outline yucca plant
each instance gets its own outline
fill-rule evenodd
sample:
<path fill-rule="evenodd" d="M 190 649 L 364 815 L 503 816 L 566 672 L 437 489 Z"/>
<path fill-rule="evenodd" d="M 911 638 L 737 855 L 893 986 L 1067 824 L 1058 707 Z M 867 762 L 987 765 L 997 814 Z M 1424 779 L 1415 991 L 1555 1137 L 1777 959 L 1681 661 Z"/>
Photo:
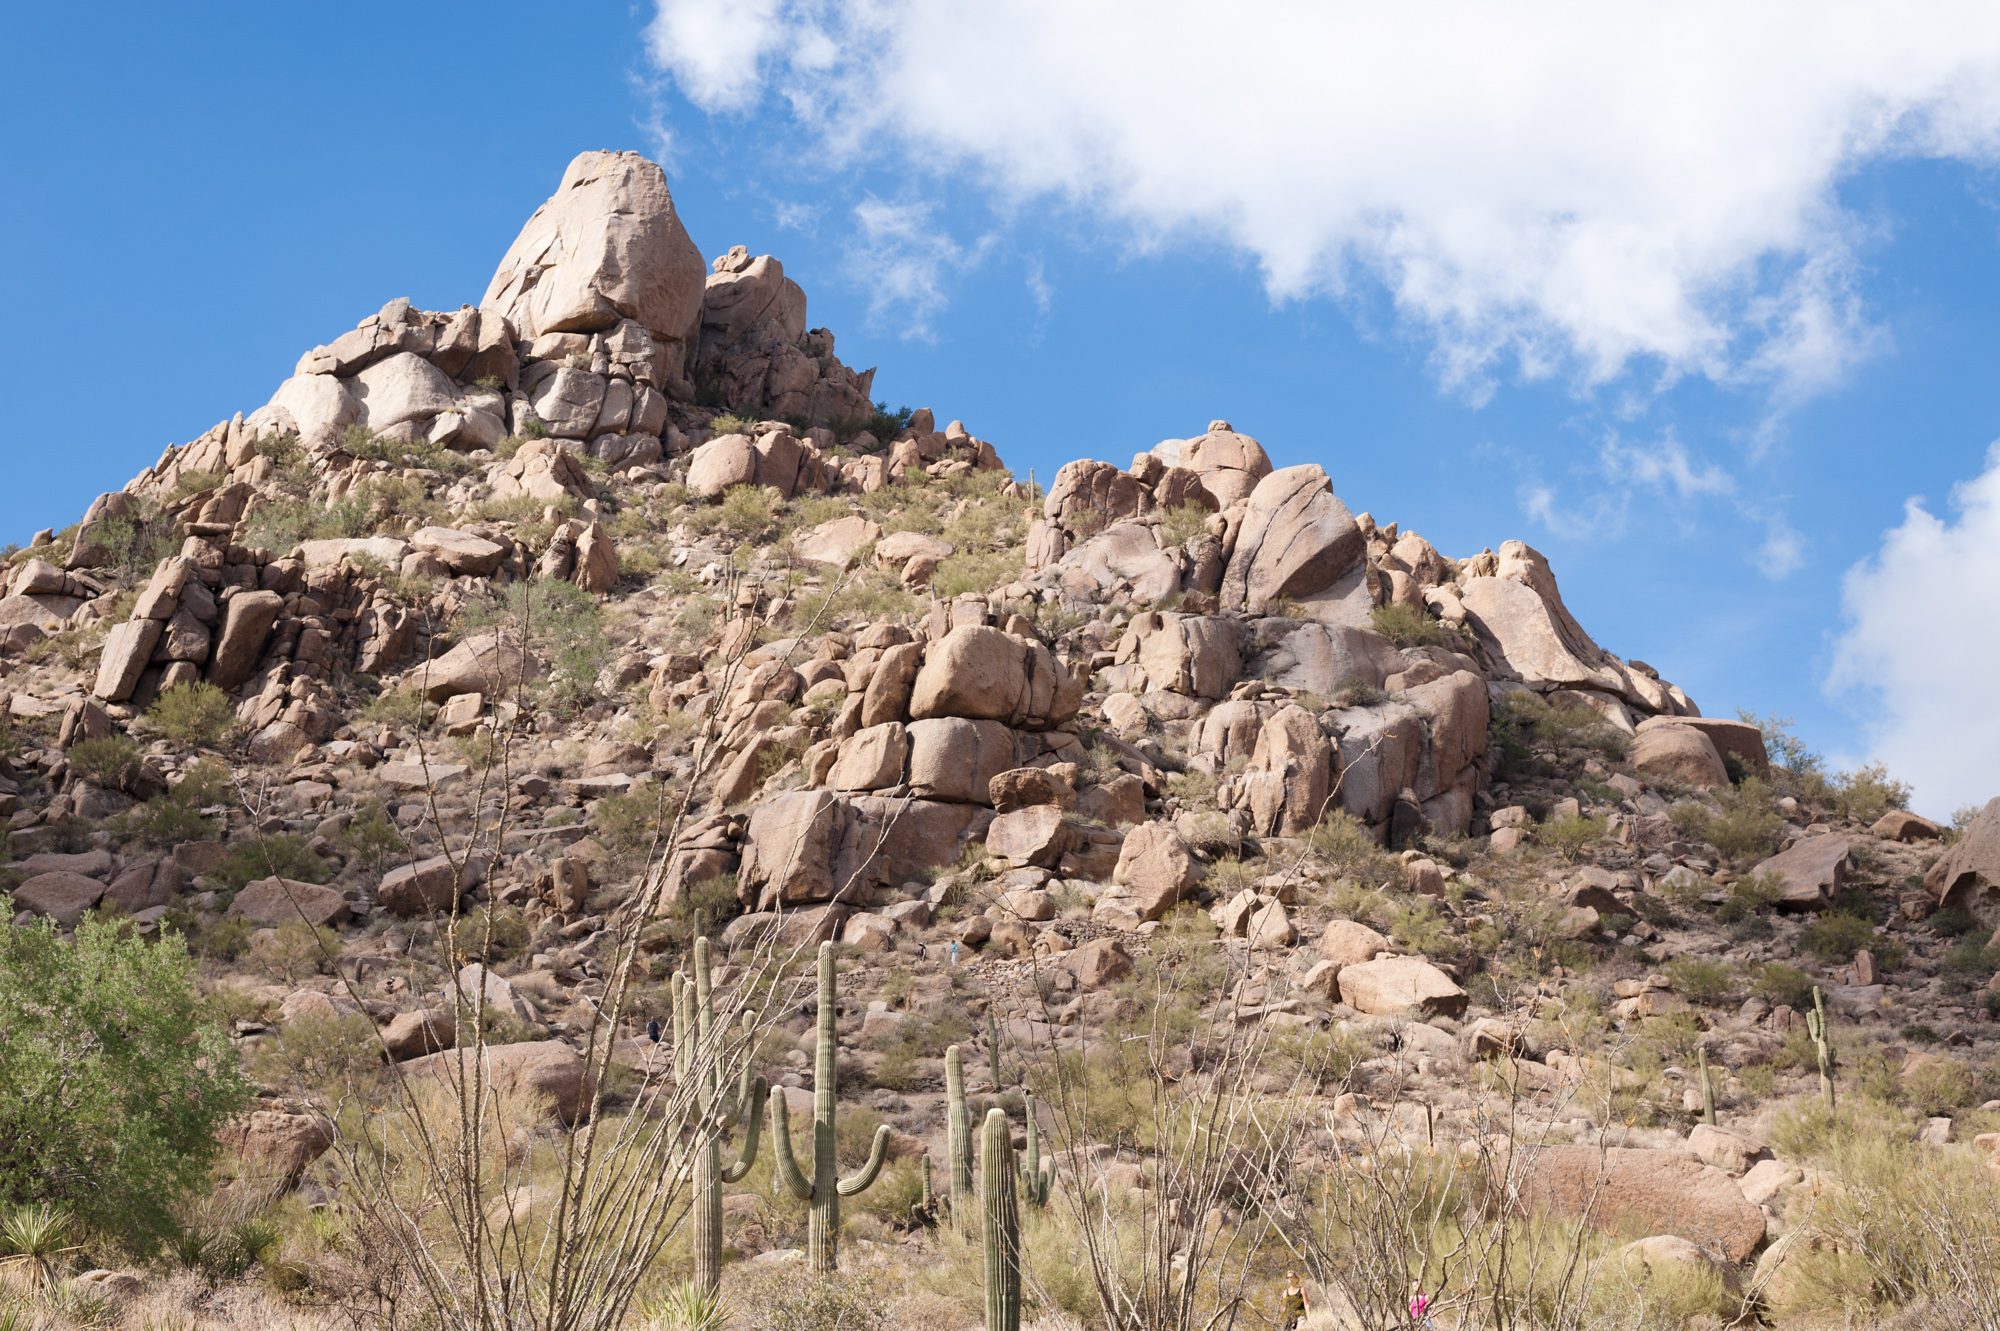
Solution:
<path fill-rule="evenodd" d="M 704 1288 L 700 1281 L 692 1280 L 672 1286 L 646 1303 L 642 1313 L 645 1325 L 653 1331 L 718 1331 L 726 1324 L 727 1314 L 719 1293 Z"/>
<path fill-rule="evenodd" d="M 42 1204 L 13 1207 L 0 1221 L 0 1265 L 24 1271 L 31 1291 L 41 1294 L 55 1282 L 60 1262 L 80 1249 L 74 1242 L 75 1226 L 69 1213 L 58 1207 Z"/>

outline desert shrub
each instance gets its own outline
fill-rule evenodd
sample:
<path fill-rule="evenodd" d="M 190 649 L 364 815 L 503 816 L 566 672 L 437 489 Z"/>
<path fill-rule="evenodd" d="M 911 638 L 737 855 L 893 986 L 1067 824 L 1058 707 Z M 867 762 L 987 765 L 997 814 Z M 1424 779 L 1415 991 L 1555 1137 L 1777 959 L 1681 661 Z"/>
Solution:
<path fill-rule="evenodd" d="M 1400 647 L 1416 647 L 1436 645 L 1450 640 L 1453 633 L 1442 624 L 1421 611 L 1396 603 L 1389 603 L 1376 607 L 1371 613 L 1371 621 L 1376 631 Z"/>
<path fill-rule="evenodd" d="M 203 680 L 166 690 L 160 694 L 147 713 L 149 721 L 165 738 L 181 744 L 211 746 L 219 742 L 227 732 L 233 719 L 233 709 L 228 696 L 222 689 Z"/>
<path fill-rule="evenodd" d="M 784 1275 L 764 1288 L 761 1307 L 751 1323 L 766 1331 L 887 1331 L 888 1323 L 884 1300 L 867 1282 L 857 1277 L 837 1275 L 832 1277 L 801 1281 Z"/>
<path fill-rule="evenodd" d="M 730 413 L 716 415 L 710 422 L 710 430 L 717 436 L 733 434 L 757 435 L 760 431 L 761 422 L 753 418 Z"/>
<path fill-rule="evenodd" d="M 277 1037 L 260 1045 L 251 1069 L 261 1083 L 297 1087 L 325 1094 L 331 1101 L 375 1085 L 381 1074 L 381 1050 L 373 1022 L 364 1014 L 352 1013 L 341 1015 L 306 1015 L 285 1023 Z"/>
<path fill-rule="evenodd" d="M 1608 830 L 1608 822 L 1603 816 L 1568 816 L 1543 822 L 1534 829 L 1534 842 L 1568 863 L 1574 863 L 1587 849 L 1603 840 Z"/>
<path fill-rule="evenodd" d="M 1489 743 L 1499 755 L 1503 774 L 1536 775 L 1545 767 L 1535 755 L 1538 748 L 1552 749 L 1559 754 L 1576 749 L 1614 761 L 1623 759 L 1629 739 L 1585 703 L 1570 701 L 1552 703 L 1536 694 L 1523 692 L 1506 695 L 1490 712 Z"/>
<path fill-rule="evenodd" d="M 883 400 L 873 403 L 873 410 L 866 424 L 866 430 L 881 442 L 889 442 L 898 436 L 907 428 L 914 413 L 907 405 L 891 409 Z"/>
<path fill-rule="evenodd" d="M 1344 810 L 1332 809 L 1307 834 L 1308 847 L 1334 874 L 1373 885 L 1394 880 L 1398 871 L 1394 858 L 1383 851 L 1365 825 Z"/>
<path fill-rule="evenodd" d="M 642 782 L 624 791 L 603 796 L 588 806 L 588 817 L 596 839 L 608 854 L 607 869 L 614 875 L 630 872 L 643 862 L 671 816 L 671 808 L 662 807 L 663 792 L 657 784 Z"/>
<path fill-rule="evenodd" d="M 1019 549 L 1002 550 L 960 550 L 945 558 L 933 574 L 932 587 L 938 596 L 948 599 L 967 593 L 985 593 L 1020 577 L 1024 568 L 1022 553 Z"/>
<path fill-rule="evenodd" d="M 333 867 L 314 850 L 307 839 L 297 834 L 277 833 L 251 837 L 232 846 L 217 872 L 218 879 L 229 891 L 239 890 L 250 882 L 273 876 L 313 883 L 323 883 L 333 875 Z"/>
<path fill-rule="evenodd" d="M 419 687 L 413 685 L 383 691 L 370 698 L 359 710 L 358 717 L 372 724 L 384 725 L 399 731 L 416 729 L 428 724 L 437 708 L 427 700 Z"/>
<path fill-rule="evenodd" d="M 1776 904 L 1782 897 L 1782 886 L 1774 876 L 1751 874 L 1739 879 L 1731 887 L 1729 895 L 1717 911 L 1716 918 L 1720 923 L 1733 924 L 1761 914 Z"/>
<path fill-rule="evenodd" d="M 165 500 L 169 506 L 177 506 L 183 501 L 217 488 L 225 478 L 222 472 L 210 470 L 191 470 L 181 472 L 176 478 L 175 484 Z"/>
<path fill-rule="evenodd" d="M 1911 1108 L 1927 1116 L 1946 1115 L 1979 1103 L 1982 1090 L 1981 1080 L 1964 1060 L 1946 1054 L 1932 1053 L 1915 1060 L 1902 1074 L 1901 1099 Z"/>
<path fill-rule="evenodd" d="M 1693 1003 L 1704 1006 L 1718 1006 L 1735 1001 L 1738 990 L 1738 978 L 1734 968 L 1726 963 L 1700 957 L 1684 956 L 1670 961 L 1665 968 L 1665 973 L 1674 990 Z"/>
<path fill-rule="evenodd" d="M 1832 962 L 1850 960 L 1858 950 L 1875 947 L 1878 933 L 1870 920 L 1842 911 L 1830 911 L 1811 920 L 1801 932 L 1800 943 L 1809 953 L 1823 961 Z"/>
<path fill-rule="evenodd" d="M 162 847 L 181 842 L 210 839 L 220 830 L 216 820 L 202 810 L 230 801 L 235 791 L 229 773 L 218 761 L 205 758 L 189 766 L 172 786 L 120 817 L 113 831 Z"/>
<path fill-rule="evenodd" d="M 258 973 L 296 985 L 301 979 L 323 973 L 339 955 L 343 945 L 337 932 L 324 926 L 311 926 L 300 920 L 292 920 L 273 929 L 259 931 L 252 937 L 247 954 L 247 964 Z"/>
<path fill-rule="evenodd" d="M 381 800 L 369 799 L 357 804 L 339 838 L 341 844 L 357 866 L 369 874 L 379 874 L 395 859 L 406 854 L 411 846 L 401 830 L 387 814 Z"/>
<path fill-rule="evenodd" d="M 1208 520 L 1214 510 L 1197 503 L 1185 503 L 1169 509 L 1162 516 L 1156 529 L 1161 545 L 1169 549 L 1180 547 L 1206 532 Z"/>
<path fill-rule="evenodd" d="M 490 966 L 521 958 L 528 952 L 533 938 L 532 928 L 525 912 L 518 906 L 494 903 L 482 905 L 461 917 L 456 923 L 453 938 L 453 954 L 478 957 Z"/>
<path fill-rule="evenodd" d="M 463 621 L 468 631 L 500 625 L 520 634 L 546 666 L 541 678 L 527 682 L 529 690 L 562 711 L 576 711 L 598 700 L 598 677 L 613 655 L 597 600 L 570 582 L 543 580 L 509 585 L 497 600 L 469 606 Z"/>
<path fill-rule="evenodd" d="M 173 1207 L 204 1185 L 216 1151 L 216 1132 L 248 1099 L 230 1043 L 197 990 L 195 966 L 182 940 L 169 932 L 152 944 L 112 923 L 86 918 L 66 941 L 47 919 L 0 931 L 0 1121 L 0 1205 L 50 1203 L 69 1207 L 83 1224 L 144 1254 L 170 1232 Z M 11 903 L 0 902 L 0 914 L 12 915 Z"/>
<path fill-rule="evenodd" d="M 1892 778 L 1883 764 L 1873 763 L 1853 771 L 1839 773 L 1833 780 L 1833 806 L 1840 816 L 1862 823 L 1872 823 L 1891 810 L 1907 807 L 1912 795 L 1910 786 Z"/>
<path fill-rule="evenodd" d="M 79 741 L 70 748 L 67 755 L 71 768 L 93 784 L 110 789 L 122 788 L 131 784 L 138 774 L 142 755 L 139 744 L 125 734 L 113 734 Z"/>
<path fill-rule="evenodd" d="M 776 532 L 779 504 L 771 490 L 755 485 L 737 485 L 725 492 L 712 520 L 718 533 L 746 543 L 757 543 L 768 539 Z"/>
<path fill-rule="evenodd" d="M 1814 982 L 1804 971 L 1784 963 L 1772 962 L 1760 967 L 1753 981 L 1753 991 L 1774 1005 L 1785 1005 L 1802 1012 L 1811 1005 Z"/>
<path fill-rule="evenodd" d="M 1803 1232 L 1786 1253 L 1781 1280 L 1773 1281 L 1768 1294 L 1782 1325 L 1966 1327 L 1990 1324 L 1987 1312 L 2000 1300 L 2000 1197 L 1976 1152 L 1965 1144 L 1937 1147 L 1913 1140 L 1903 1117 L 1851 1101 L 1834 1115 L 1815 1105 L 1783 1115 L 1771 1135 L 1772 1144 L 1787 1157 L 1811 1165 L 1825 1180 L 1809 1200 L 1795 1195 L 1791 1219 Z M 1894 1310 L 1916 1305 L 1922 1312 L 1913 1319 L 1894 1317 Z"/>

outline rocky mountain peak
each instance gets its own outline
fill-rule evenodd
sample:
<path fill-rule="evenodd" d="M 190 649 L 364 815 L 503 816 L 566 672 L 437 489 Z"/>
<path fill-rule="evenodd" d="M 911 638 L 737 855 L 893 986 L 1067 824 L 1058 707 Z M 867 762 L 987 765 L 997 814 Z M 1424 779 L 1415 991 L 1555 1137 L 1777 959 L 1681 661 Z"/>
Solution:
<path fill-rule="evenodd" d="M 633 975 L 638 1017 L 671 1020 L 669 978 L 701 936 L 725 959 L 837 940 L 865 997 L 866 1093 L 913 1156 L 940 1127 L 925 1029 L 978 1012 L 1054 1052 L 1089 1054 L 1148 1002 L 1353 1055 L 1326 1122 L 1417 1113 L 1430 1143 L 1482 1141 L 1496 1077 L 1557 1149 L 1524 1195 L 1580 1215 L 1613 1134 L 1619 1209 L 1602 1227 L 1697 1243 L 1733 1267 L 1788 1223 L 1771 1201 L 1804 1176 L 1750 1180 L 1755 1085 L 1776 1086 L 1816 982 L 1835 1021 L 1881 1024 L 1921 1003 L 1958 1048 L 1987 1048 L 1991 963 L 1947 940 L 2000 896 L 2000 800 L 1950 848 L 1877 777 L 1832 781 L 1753 722 L 1706 718 L 1678 686 L 1598 645 L 1566 605 L 1547 558 L 1518 540 L 1461 557 L 1345 501 L 1322 464 L 1283 465 L 1226 419 L 1118 462 L 1069 461 L 1039 494 L 961 421 L 870 402 L 874 372 L 845 367 L 778 258 L 735 247 L 704 264 L 657 165 L 630 153 L 582 153 L 518 234 L 479 305 L 429 312 L 397 299 L 303 358 L 265 404 L 220 423 L 0 564 L 0 813 L 18 922 L 110 917 L 191 936 L 274 1103 L 241 1135 L 293 1182 L 332 1137 L 327 1104 L 271 1052 L 356 1025 L 406 1077 L 483 1034 L 455 1021 L 469 987 L 505 1012 L 504 1062 L 565 1132 L 590 1102 L 581 1078 L 611 973 Z M 1743 1138 L 1687 1137 L 1702 1102 L 1683 1066 L 1696 1050 L 1725 1068 L 1715 1087 Z M 1627 1045 L 1648 1053 L 1610 1079 L 1623 1120 L 1578 1105 Z M 509 943 L 464 964 L 452 931 L 473 912 Z M 301 924 L 331 932 L 341 966 L 291 965 Z M 655 1055 L 624 1031 L 612 1058 L 627 1071 Z"/>

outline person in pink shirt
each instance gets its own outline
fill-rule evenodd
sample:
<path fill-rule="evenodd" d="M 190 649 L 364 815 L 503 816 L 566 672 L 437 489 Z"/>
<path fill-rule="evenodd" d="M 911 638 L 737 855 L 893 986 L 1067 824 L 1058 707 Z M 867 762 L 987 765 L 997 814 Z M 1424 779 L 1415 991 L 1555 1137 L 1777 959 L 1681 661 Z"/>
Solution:
<path fill-rule="evenodd" d="M 1412 1326 L 1423 1328 L 1427 1331 L 1434 1331 L 1435 1324 L 1429 1315 L 1431 1300 L 1422 1290 L 1420 1281 L 1412 1280 L 1408 1309 Z"/>

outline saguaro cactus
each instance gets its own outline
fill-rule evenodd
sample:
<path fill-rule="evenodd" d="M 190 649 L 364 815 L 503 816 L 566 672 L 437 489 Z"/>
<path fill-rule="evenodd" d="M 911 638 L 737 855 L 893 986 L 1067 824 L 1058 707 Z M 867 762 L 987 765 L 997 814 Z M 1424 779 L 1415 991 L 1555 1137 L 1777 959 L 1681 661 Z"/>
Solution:
<path fill-rule="evenodd" d="M 837 1088 L 836 991 L 833 943 L 823 941 L 818 952 L 818 999 L 813 1132 L 813 1175 L 807 1179 L 796 1161 L 789 1130 L 788 1108 L 782 1088 L 773 1088 L 768 1096 L 777 1175 L 794 1196 L 810 1203 L 808 1264 L 816 1274 L 830 1274 L 838 1268 L 839 1198 L 857 1195 L 875 1183 L 885 1159 L 890 1130 L 886 1124 L 877 1129 L 866 1164 L 845 1179 L 838 1176 L 835 1155 L 836 1092 Z"/>
<path fill-rule="evenodd" d="M 1001 1066 L 1000 1033 L 997 1019 L 989 1007 L 987 1015 L 986 1028 L 987 1048 L 992 1092 L 997 1095 L 1003 1090 Z"/>
<path fill-rule="evenodd" d="M 980 1171 L 983 1220 L 985 1331 L 1019 1331 L 1021 1310 L 1019 1218 L 1015 1187 L 1016 1162 L 1011 1142 L 1011 1130 L 1004 1110 L 995 1107 L 987 1113 L 982 1132 Z"/>
<path fill-rule="evenodd" d="M 1038 1208 L 1046 1207 L 1050 1194 L 1053 1180 L 1053 1160 L 1045 1164 L 1041 1159 L 1035 1101 L 1032 1092 L 1024 1092 L 1026 1125 L 1025 1147 L 1020 1166 L 1020 1192 L 1029 1205 Z"/>
<path fill-rule="evenodd" d="M 1697 1056 L 1702 1104 L 1702 1117 L 1705 1124 L 1715 1127 L 1716 1117 L 1713 1083 L 1708 1062 L 1705 1046 L 1697 1046 Z"/>
<path fill-rule="evenodd" d="M 694 1068 L 698 1137 L 693 1159 L 691 1186 L 691 1217 L 694 1282 L 703 1294 L 713 1296 L 720 1284 L 722 1244 L 722 1185 L 741 1181 L 754 1164 L 758 1152 L 762 1119 L 755 1109 L 767 1092 L 763 1077 L 752 1078 L 747 1058 L 735 1096 L 725 1096 L 713 1034 L 712 991 L 708 939 L 698 938 L 694 945 L 694 980 L 690 983 L 677 972 L 673 983 L 676 1073 L 684 1080 Z M 745 1128 L 739 1159 L 725 1167 L 722 1160 L 721 1137 L 741 1122 Z"/>
<path fill-rule="evenodd" d="M 974 1146 L 972 1126 L 966 1099 L 961 1048 L 955 1044 L 948 1047 L 945 1058 L 947 1097 L 947 1142 L 949 1198 L 954 1225 L 964 1226 L 969 1220 L 972 1203 Z"/>
<path fill-rule="evenodd" d="M 1835 1061 L 1822 990 L 1816 985 L 1813 991 L 1813 1007 L 1806 1017 L 1808 1033 L 1815 1047 L 1823 1101 L 1829 1111 L 1835 1107 L 1834 1071 Z"/>

